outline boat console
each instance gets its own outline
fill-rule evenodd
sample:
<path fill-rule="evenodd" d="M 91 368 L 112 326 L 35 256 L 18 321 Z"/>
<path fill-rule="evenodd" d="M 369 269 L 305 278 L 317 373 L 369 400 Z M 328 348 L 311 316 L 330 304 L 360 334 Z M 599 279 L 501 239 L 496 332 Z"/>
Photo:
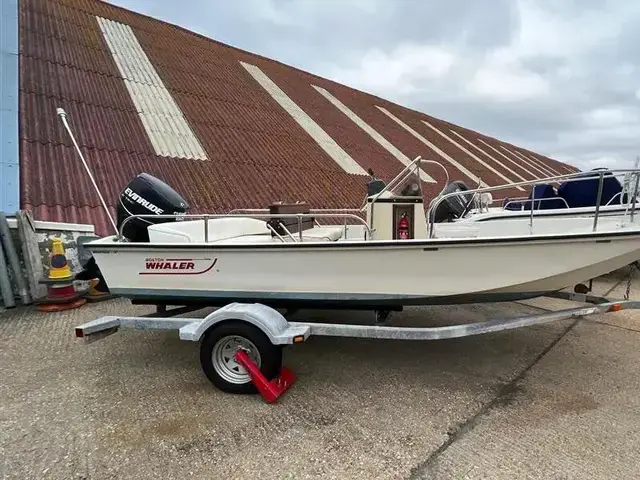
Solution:
<path fill-rule="evenodd" d="M 427 221 L 425 209 L 425 201 L 421 186 L 421 180 L 415 172 L 403 171 L 401 175 L 392 180 L 388 185 L 375 177 L 367 183 L 367 197 L 365 210 L 367 222 L 375 232 L 375 239 L 380 240 L 428 239 Z M 446 184 L 440 195 L 461 192 L 461 194 L 444 199 L 432 213 L 435 223 L 451 222 L 462 217 L 473 207 L 478 205 L 473 195 L 462 193 L 469 189 L 463 181 L 453 181 Z M 460 234 L 465 236 L 474 235 L 467 230 Z"/>

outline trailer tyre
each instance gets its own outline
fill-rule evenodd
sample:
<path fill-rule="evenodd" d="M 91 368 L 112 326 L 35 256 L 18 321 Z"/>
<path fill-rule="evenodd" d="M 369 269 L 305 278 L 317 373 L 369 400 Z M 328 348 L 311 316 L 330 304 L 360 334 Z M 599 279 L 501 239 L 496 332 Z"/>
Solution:
<path fill-rule="evenodd" d="M 268 337 L 259 328 L 244 321 L 228 321 L 211 328 L 206 332 L 200 348 L 200 359 L 203 370 L 208 379 L 219 389 L 226 392 L 240 394 L 252 394 L 258 392 L 246 370 L 235 361 L 234 355 L 239 348 L 243 348 L 269 381 L 279 374 L 282 363 L 282 347 L 272 344 Z"/>

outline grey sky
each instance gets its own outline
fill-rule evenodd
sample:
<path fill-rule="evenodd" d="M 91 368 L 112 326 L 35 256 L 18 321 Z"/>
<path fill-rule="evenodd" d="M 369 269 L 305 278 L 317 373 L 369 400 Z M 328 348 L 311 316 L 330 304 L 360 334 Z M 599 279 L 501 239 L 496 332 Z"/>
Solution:
<path fill-rule="evenodd" d="M 469 128 L 503 139 L 586 169 L 602 166 L 628 168 L 640 152 L 636 142 L 640 139 L 640 54 L 636 53 L 640 37 L 640 2 L 617 0 L 451 0 L 444 2 L 433 0 L 215 0 L 109 0 L 113 3 L 184 27 L 233 46 L 255 52 Z"/>

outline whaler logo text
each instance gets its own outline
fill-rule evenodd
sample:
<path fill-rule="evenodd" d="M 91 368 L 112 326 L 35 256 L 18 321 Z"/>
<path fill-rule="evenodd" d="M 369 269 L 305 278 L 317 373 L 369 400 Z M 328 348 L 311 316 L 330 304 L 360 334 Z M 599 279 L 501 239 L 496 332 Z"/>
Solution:
<path fill-rule="evenodd" d="M 125 192 L 127 196 L 137 203 L 143 206 L 149 210 L 157 214 L 161 215 L 164 211 L 160 208 L 140 196 L 129 188 L 125 188 Z"/>
<path fill-rule="evenodd" d="M 146 269 L 149 270 L 195 270 L 195 263 L 190 261 L 180 261 L 182 262 L 174 261 L 169 262 L 160 260 L 162 261 L 146 261 Z"/>
<path fill-rule="evenodd" d="M 212 259 L 210 258 L 146 258 L 144 262 L 144 270 L 138 273 L 141 275 L 196 275 L 203 274 L 211 270 L 217 262 L 217 258 Z"/>

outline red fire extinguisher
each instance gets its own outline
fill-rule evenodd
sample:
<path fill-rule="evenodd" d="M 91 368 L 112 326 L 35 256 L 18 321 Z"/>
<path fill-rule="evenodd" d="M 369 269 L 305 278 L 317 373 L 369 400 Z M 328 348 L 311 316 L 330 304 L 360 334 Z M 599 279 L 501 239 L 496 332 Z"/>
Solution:
<path fill-rule="evenodd" d="M 400 219 L 398 223 L 398 237 L 403 240 L 405 240 L 409 238 L 409 223 L 405 212 Z"/>

